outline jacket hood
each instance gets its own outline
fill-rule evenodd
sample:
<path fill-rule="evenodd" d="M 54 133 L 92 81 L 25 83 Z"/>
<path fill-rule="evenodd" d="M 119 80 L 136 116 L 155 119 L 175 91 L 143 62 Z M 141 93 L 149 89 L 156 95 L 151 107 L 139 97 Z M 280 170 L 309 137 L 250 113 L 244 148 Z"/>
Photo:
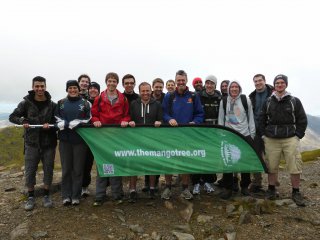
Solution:
<path fill-rule="evenodd" d="M 35 94 L 34 90 L 30 90 L 29 92 L 28 90 L 28 95 L 27 95 L 23 98 L 26 100 L 32 101 L 34 98 Z M 51 96 L 49 92 L 45 91 L 45 95 L 47 99 L 47 100 L 51 100 Z"/>
<path fill-rule="evenodd" d="M 151 104 L 157 101 L 156 99 L 155 101 L 155 99 L 151 97 L 148 104 Z M 142 104 L 141 98 L 140 96 L 136 101 L 140 104 L 141 102 Z"/>
<path fill-rule="evenodd" d="M 230 95 L 230 87 L 232 83 L 234 83 L 238 84 L 238 85 L 240 89 L 239 93 L 237 97 L 238 98 L 242 93 L 242 89 L 241 84 L 236 80 L 232 80 L 234 81 L 230 81 L 230 83 L 228 87 L 228 96 L 232 97 Z"/>

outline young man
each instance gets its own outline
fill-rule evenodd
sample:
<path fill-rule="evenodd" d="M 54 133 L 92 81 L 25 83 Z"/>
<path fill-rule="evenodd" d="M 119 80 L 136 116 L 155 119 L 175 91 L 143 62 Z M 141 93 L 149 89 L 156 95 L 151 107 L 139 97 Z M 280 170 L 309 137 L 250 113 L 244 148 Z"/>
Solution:
<path fill-rule="evenodd" d="M 28 198 L 24 208 L 28 211 L 34 209 L 35 203 L 34 187 L 36 183 L 36 174 L 39 162 L 42 161 L 44 175 L 43 179 L 44 187 L 44 194 L 43 203 L 44 207 L 52 207 L 52 201 L 49 194 L 49 190 L 52 183 L 54 163 L 55 153 L 57 142 L 56 132 L 55 128 L 49 127 L 49 124 L 55 123 L 54 114 L 56 104 L 51 101 L 51 96 L 46 90 L 46 79 L 40 76 L 38 76 L 32 79 L 32 89 L 24 99 L 13 112 L 9 117 L 9 120 L 13 123 L 18 124 L 22 124 L 25 130 L 24 133 L 24 142 L 25 150 L 24 148 L 25 160 L 25 179 L 28 190 Z M 30 128 L 30 125 L 42 125 L 42 128 Z"/>
<path fill-rule="evenodd" d="M 216 90 L 217 79 L 214 75 L 210 75 L 206 77 L 205 84 L 205 89 L 199 93 L 201 101 L 202 106 L 204 110 L 205 117 L 204 118 L 204 123 L 208 125 L 214 125 L 218 124 L 219 105 L 222 97 L 220 91 Z M 204 190 L 209 194 L 214 191 L 212 184 L 216 181 L 217 177 L 216 174 L 192 174 L 192 182 L 194 186 L 193 190 L 193 194 L 200 194 L 200 189 L 201 183 L 204 187 Z"/>
<path fill-rule="evenodd" d="M 187 75 L 185 71 L 179 70 L 176 74 L 175 79 L 177 87 L 173 94 L 173 99 L 171 94 L 167 94 L 164 99 L 162 104 L 163 110 L 163 118 L 164 122 L 176 128 L 179 124 L 199 124 L 203 122 L 204 114 L 203 109 L 201 105 L 200 97 L 196 94 L 190 92 L 187 86 Z M 185 199 L 188 200 L 192 199 L 193 197 L 188 188 L 189 182 L 189 174 L 181 174 L 182 192 L 180 196 Z M 165 175 L 166 183 L 166 187 L 161 196 L 162 199 L 170 199 L 171 195 L 171 189 L 172 175 Z"/>
<path fill-rule="evenodd" d="M 220 85 L 220 88 L 222 96 L 227 97 L 228 95 L 228 88 L 230 81 L 228 80 L 223 80 Z"/>
<path fill-rule="evenodd" d="M 162 107 L 160 103 L 151 97 L 151 85 L 143 81 L 139 86 L 140 98 L 132 102 L 130 108 L 131 121 L 129 123 L 130 127 L 135 127 L 136 124 L 152 124 L 156 127 L 160 127 L 162 120 Z M 136 188 L 136 183 L 138 177 L 134 176 L 130 178 L 130 188 L 129 186 L 130 193 L 129 198 L 129 202 L 133 203 L 136 202 L 137 197 Z M 155 176 L 149 176 L 150 191 L 149 192 L 151 200 L 155 197 Z"/>
<path fill-rule="evenodd" d="M 127 98 L 121 93 L 117 90 L 117 86 L 119 82 L 119 78 L 117 74 L 113 72 L 111 72 L 106 75 L 105 81 L 108 88 L 100 94 L 100 96 L 95 99 L 92 109 L 92 122 L 95 127 L 100 127 L 104 124 L 121 124 L 121 127 L 127 127 L 130 120 L 129 110 L 129 106 Z M 123 194 L 122 177 L 103 177 L 97 176 L 96 183 L 96 198 L 93 206 L 101 206 L 106 199 L 106 189 L 109 183 L 110 182 L 113 199 L 118 200 L 122 200 Z"/>
<path fill-rule="evenodd" d="M 264 104 L 261 113 L 259 125 L 259 130 L 265 144 L 265 158 L 268 165 L 268 185 L 267 198 L 273 201 L 276 197 L 276 191 L 275 187 L 277 179 L 277 175 L 281 157 L 283 156 L 290 174 L 292 187 L 292 200 L 299 206 L 306 206 L 302 195 L 299 190 L 300 184 L 300 176 L 302 172 L 302 164 L 301 155 L 299 150 L 300 140 L 304 137 L 307 126 L 307 117 L 301 102 L 298 98 L 292 96 L 286 89 L 288 85 L 288 77 L 282 74 L 278 74 L 274 80 L 275 93 L 274 91 L 271 96 Z"/>
<path fill-rule="evenodd" d="M 164 81 L 160 78 L 155 78 L 157 79 L 154 79 L 152 83 L 152 87 L 153 91 L 152 92 L 152 96 L 153 98 L 161 103 L 162 103 L 163 99 L 165 95 L 163 92 L 164 85 Z"/>
<path fill-rule="evenodd" d="M 255 89 L 249 96 L 250 99 L 252 103 L 254 117 L 256 129 L 256 135 L 254 139 L 254 144 L 257 150 L 261 157 L 262 158 L 264 158 L 264 143 L 260 135 L 258 130 L 259 128 L 259 118 L 262 107 L 264 103 L 271 95 L 273 91 L 273 87 L 270 85 L 266 84 L 266 80 L 264 75 L 262 74 L 256 74 L 253 78 L 254 86 L 255 84 Z M 260 173 L 254 173 L 253 176 L 252 182 L 250 187 L 250 191 L 254 193 L 264 192 L 262 185 L 262 174 Z"/>
<path fill-rule="evenodd" d="M 236 81 L 231 81 L 228 90 L 229 97 L 228 95 L 225 110 L 224 108 L 223 101 L 220 102 L 218 124 L 231 128 L 245 136 L 248 141 L 253 142 L 255 135 L 255 126 L 253 113 L 252 109 L 252 105 L 250 99 L 246 97 L 248 109 L 245 109 L 244 103 L 242 101 L 241 97 L 242 89 L 240 84 Z M 233 173 L 224 173 L 223 176 L 223 184 L 226 190 L 222 192 L 220 196 L 223 199 L 228 199 L 232 196 L 233 186 Z M 242 195 L 250 195 L 248 188 L 251 182 L 250 177 L 250 173 L 241 173 L 241 183 L 240 181 Z"/>
<path fill-rule="evenodd" d="M 80 96 L 84 98 L 84 99 L 88 99 L 89 98 L 88 91 L 89 86 L 91 82 L 91 80 L 89 76 L 85 74 L 83 74 L 78 77 L 78 83 L 80 87 Z"/>
<path fill-rule="evenodd" d="M 173 93 L 175 89 L 175 81 L 171 79 L 169 79 L 166 83 L 166 88 L 168 93 Z"/>
<path fill-rule="evenodd" d="M 128 100 L 130 105 L 132 101 L 138 99 L 139 97 L 139 95 L 138 94 L 134 92 L 135 84 L 136 86 L 135 78 L 134 76 L 130 74 L 126 74 L 122 79 L 122 84 L 124 88 L 124 90 L 123 94 Z"/>
<path fill-rule="evenodd" d="M 196 93 L 200 93 L 203 89 L 203 83 L 201 78 L 200 77 L 196 77 L 195 79 L 194 77 L 192 84 L 194 89 Z"/>

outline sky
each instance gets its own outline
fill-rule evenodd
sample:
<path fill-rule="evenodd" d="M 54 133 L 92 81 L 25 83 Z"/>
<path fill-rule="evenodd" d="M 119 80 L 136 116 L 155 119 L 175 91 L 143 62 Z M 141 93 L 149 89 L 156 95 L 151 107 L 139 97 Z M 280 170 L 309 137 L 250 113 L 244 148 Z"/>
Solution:
<path fill-rule="evenodd" d="M 273 84 L 274 77 L 280 73 L 288 76 L 288 91 L 301 100 L 307 113 L 320 116 L 319 100 L 320 52 L 320 41 L 318 5 L 316 0 L 199 0 L 195 1 L 181 0 L 118 0 L 114 1 L 100 0 L 11 0 L 1 1 L 0 16 L 0 67 L 2 91 L 0 95 L 0 112 L 11 112 L 31 88 L 32 78 L 39 75 L 47 78 L 47 89 L 56 101 L 66 96 L 65 87 L 66 80 L 77 79 L 79 75 L 85 73 L 105 88 L 104 78 L 108 72 L 117 72 L 120 78 L 129 72 L 135 76 L 137 83 L 135 91 L 138 92 L 138 83 L 144 81 L 150 82 L 158 76 L 164 80 L 173 79 L 177 70 L 184 69 L 188 74 L 188 86 L 193 90 L 191 82 L 194 77 L 204 78 L 213 73 L 218 79 L 218 87 L 223 79 L 237 80 L 241 83 L 244 93 L 248 94 L 254 90 L 253 76 L 258 73 L 265 74 L 268 83 Z M 123 91 L 121 83 L 118 90 Z"/>

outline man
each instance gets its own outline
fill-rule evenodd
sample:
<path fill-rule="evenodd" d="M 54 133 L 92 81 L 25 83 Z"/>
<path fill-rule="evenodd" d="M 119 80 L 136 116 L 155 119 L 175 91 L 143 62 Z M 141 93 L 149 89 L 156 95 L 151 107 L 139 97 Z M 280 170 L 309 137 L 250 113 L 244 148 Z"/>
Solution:
<path fill-rule="evenodd" d="M 127 98 L 129 102 L 129 107 L 133 100 L 135 100 L 139 98 L 139 95 L 134 92 L 135 84 L 136 86 L 135 78 L 134 76 L 130 74 L 126 74 L 122 79 L 122 84 L 124 88 L 124 90 L 123 95 Z"/>
<path fill-rule="evenodd" d="M 117 86 L 119 82 L 119 78 L 117 74 L 113 72 L 111 72 L 106 75 L 105 81 L 107 86 L 107 89 L 101 93 L 99 97 L 96 98 L 92 107 L 92 122 L 95 127 L 100 127 L 104 124 L 121 124 L 121 127 L 127 127 L 128 123 L 130 120 L 129 110 L 129 106 L 127 98 L 121 93 L 117 90 Z M 97 176 L 96 183 L 96 198 L 93 206 L 101 206 L 106 199 L 106 189 L 110 180 L 112 195 L 115 200 L 121 200 L 123 195 L 122 178 L 120 177 L 109 177 L 111 178 Z"/>
<path fill-rule="evenodd" d="M 91 173 L 94 157 L 89 147 L 88 149 L 87 158 L 85 162 L 83 177 L 82 190 L 81 195 L 82 197 L 86 197 L 90 195 L 90 192 L 88 188 L 91 182 Z M 96 82 L 91 82 L 89 86 L 88 93 L 88 101 L 93 105 L 95 98 L 99 96 L 100 92 L 100 85 Z"/>
<path fill-rule="evenodd" d="M 162 107 L 160 103 L 151 97 L 151 85 L 143 81 L 139 86 L 140 98 L 132 102 L 130 106 L 130 110 L 131 120 L 128 124 L 132 127 L 135 127 L 136 124 L 152 124 L 156 127 L 160 127 L 162 120 Z M 133 175 L 130 179 L 130 184 L 129 188 L 130 192 L 129 197 L 129 202 L 133 203 L 136 202 L 137 197 L 136 188 L 137 177 Z M 155 198 L 155 181 L 156 180 L 155 176 L 149 176 L 150 191 L 149 192 L 151 200 Z"/>
<path fill-rule="evenodd" d="M 228 88 L 230 81 L 228 80 L 223 80 L 220 85 L 220 88 L 222 96 L 227 97 L 228 95 Z"/>
<path fill-rule="evenodd" d="M 218 124 L 219 105 L 222 97 L 220 91 L 216 90 L 217 79 L 214 75 L 210 75 L 206 77 L 205 84 L 205 89 L 199 93 L 200 95 L 201 103 L 204 110 L 205 115 L 204 120 L 205 124 L 210 125 L 214 125 Z M 215 190 L 211 185 L 216 181 L 217 177 L 216 174 L 192 174 L 192 182 L 194 186 L 193 190 L 193 194 L 200 194 L 200 188 L 202 182 L 205 191 L 209 194 Z"/>
<path fill-rule="evenodd" d="M 245 136 L 248 141 L 253 143 L 253 138 L 254 140 L 256 130 L 255 129 L 254 119 L 252 107 L 251 102 L 245 95 L 241 95 L 242 91 L 241 85 L 236 81 L 231 81 L 228 90 L 229 97 L 220 102 L 218 124 L 231 128 Z M 220 198 L 225 199 L 225 200 L 231 198 L 232 194 L 233 186 L 233 173 L 224 173 L 223 176 L 223 183 L 225 190 L 221 193 Z M 241 193 L 246 196 L 250 195 L 248 188 L 251 182 L 250 177 L 250 173 L 241 173 L 241 180 L 240 184 L 241 188 Z"/>
<path fill-rule="evenodd" d="M 256 74 L 253 78 L 254 86 L 255 84 L 255 89 L 249 96 L 250 99 L 252 103 L 254 117 L 256 129 L 256 135 L 254 139 L 254 144 L 258 153 L 260 154 L 261 158 L 264 158 L 264 144 L 262 139 L 258 132 L 259 127 L 258 122 L 259 124 L 259 118 L 262 107 L 267 98 L 270 97 L 273 91 L 273 87 L 270 85 L 266 84 L 266 80 L 264 75 L 262 74 Z M 250 191 L 254 193 L 265 192 L 263 191 L 262 182 L 262 174 L 260 173 L 254 173 L 253 176 L 252 182 L 250 187 Z"/>
<path fill-rule="evenodd" d="M 80 88 L 80 96 L 84 98 L 84 99 L 88 99 L 89 98 L 88 91 L 89 86 L 91 82 L 91 80 L 89 76 L 85 74 L 83 74 L 78 77 L 78 81 Z"/>
<path fill-rule="evenodd" d="M 201 104 L 200 97 L 196 94 L 190 92 L 187 86 L 187 74 L 184 70 L 180 70 L 176 73 L 175 80 L 177 88 L 172 94 L 167 94 L 165 97 L 162 105 L 163 109 L 163 119 L 165 123 L 169 123 L 170 126 L 176 127 L 180 124 L 199 124 L 203 122 L 204 114 Z M 192 199 L 193 197 L 188 188 L 189 182 L 189 174 L 181 174 L 182 192 L 180 196 L 185 199 L 188 200 Z M 166 183 L 166 187 L 161 196 L 162 199 L 170 199 L 171 195 L 171 189 L 172 175 L 165 175 Z"/>
<path fill-rule="evenodd" d="M 171 79 L 169 79 L 166 83 L 166 88 L 168 93 L 173 93 L 175 89 L 175 81 Z"/>
<path fill-rule="evenodd" d="M 161 103 L 162 103 L 163 100 L 165 95 L 163 92 L 164 85 L 164 81 L 160 78 L 157 78 L 153 80 L 152 85 L 153 93 L 152 91 L 152 96 L 153 98 Z"/>
<path fill-rule="evenodd" d="M 261 113 L 259 126 L 259 130 L 265 144 L 265 158 L 268 165 L 269 172 L 268 175 L 268 184 L 267 198 L 273 201 L 276 197 L 276 191 L 275 187 L 277 179 L 277 175 L 280 162 L 282 156 L 284 157 L 291 180 L 292 188 L 292 200 L 299 206 L 306 206 L 302 195 L 299 190 L 300 184 L 300 176 L 302 172 L 302 164 L 301 155 L 299 151 L 299 140 L 304 137 L 307 126 L 307 117 L 301 102 L 298 98 L 292 96 L 286 89 L 288 85 L 288 77 L 282 74 L 278 74 L 274 80 L 274 86 L 275 90 L 264 104 Z"/>
<path fill-rule="evenodd" d="M 24 137 L 25 173 L 25 179 L 28 190 L 28 198 L 24 208 L 28 211 L 34 209 L 35 203 L 34 187 L 36 183 L 36 174 L 39 162 L 42 161 L 44 175 L 43 179 L 44 187 L 44 194 L 43 203 L 44 207 L 52 207 L 52 201 L 49 194 L 49 190 L 52 183 L 54 163 L 55 153 L 57 142 L 56 130 L 48 125 L 55 123 L 54 116 L 54 112 L 57 105 L 51 101 L 51 96 L 46 90 L 46 79 L 40 76 L 38 76 L 32 79 L 32 89 L 24 99 L 17 107 L 9 117 L 9 120 L 13 123 L 18 124 L 22 124 L 25 130 L 24 133 Z M 30 125 L 42 125 L 42 128 L 31 128 Z"/>
<path fill-rule="evenodd" d="M 201 78 L 200 77 L 196 77 L 195 79 L 194 77 L 192 84 L 195 91 L 197 93 L 201 92 L 203 89 L 203 83 Z"/>

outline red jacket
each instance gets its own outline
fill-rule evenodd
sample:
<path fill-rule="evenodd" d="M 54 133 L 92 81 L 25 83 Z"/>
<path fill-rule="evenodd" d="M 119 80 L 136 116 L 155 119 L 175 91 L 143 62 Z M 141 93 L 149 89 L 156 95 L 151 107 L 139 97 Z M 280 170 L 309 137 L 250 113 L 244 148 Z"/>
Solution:
<path fill-rule="evenodd" d="M 91 109 L 92 116 L 91 121 L 92 122 L 100 121 L 103 124 L 119 124 L 123 121 L 129 122 L 130 120 L 129 109 L 129 104 L 127 98 L 121 93 L 117 90 L 118 99 L 114 105 L 111 105 L 106 93 L 107 89 L 100 94 L 100 96 L 95 98 L 93 105 Z"/>

